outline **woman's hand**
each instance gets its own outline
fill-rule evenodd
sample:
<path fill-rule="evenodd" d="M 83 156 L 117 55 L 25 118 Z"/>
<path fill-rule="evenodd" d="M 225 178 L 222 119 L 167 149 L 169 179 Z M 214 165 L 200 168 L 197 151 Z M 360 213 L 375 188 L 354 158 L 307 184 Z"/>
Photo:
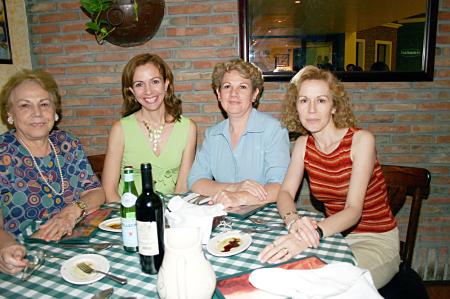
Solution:
<path fill-rule="evenodd" d="M 263 263 L 272 263 L 270 264 L 285 262 L 292 258 L 304 250 L 308 248 L 308 247 L 303 241 L 298 239 L 294 234 L 289 233 L 289 234 L 278 237 L 272 244 L 267 245 L 259 255 L 258 258 Z"/>
<path fill-rule="evenodd" d="M 220 203 L 225 207 L 223 208 L 235 207 L 246 204 L 245 196 L 244 192 L 235 192 L 223 190 L 221 190 L 211 197 L 209 204 L 216 204 Z"/>
<path fill-rule="evenodd" d="M 267 200 L 268 193 L 267 192 L 263 185 L 253 180 L 245 180 L 241 182 L 234 185 L 233 186 L 231 191 L 240 192 L 247 192 L 249 193 L 261 201 Z"/>
<path fill-rule="evenodd" d="M 294 234 L 297 239 L 303 240 L 306 245 L 311 248 L 317 248 L 320 243 L 320 238 L 317 232 L 317 222 L 313 219 L 309 217 L 300 217 L 290 226 L 289 233 Z"/>
<path fill-rule="evenodd" d="M 13 243 L 5 246 L 0 249 L 0 271 L 4 273 L 11 274 L 13 275 L 23 270 L 28 263 L 26 259 L 25 260 L 26 251 L 25 247 L 17 243 Z"/>
<path fill-rule="evenodd" d="M 33 237 L 44 239 L 46 241 L 57 241 L 61 239 L 65 235 L 71 235 L 74 228 L 77 220 L 80 215 L 80 209 L 76 205 L 70 204 L 63 209 L 60 213 L 56 214 L 49 220 L 45 224 L 41 225 L 38 232 Z"/>

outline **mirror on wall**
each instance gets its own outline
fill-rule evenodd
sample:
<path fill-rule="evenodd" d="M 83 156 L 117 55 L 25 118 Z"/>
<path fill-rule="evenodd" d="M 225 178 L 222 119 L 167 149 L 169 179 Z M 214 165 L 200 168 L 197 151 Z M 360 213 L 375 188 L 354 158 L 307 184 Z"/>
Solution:
<path fill-rule="evenodd" d="M 240 47 L 241 57 L 256 64 L 262 69 L 266 81 L 289 81 L 304 65 L 314 65 L 334 71 L 342 81 L 433 81 L 433 76 L 438 0 L 263 0 L 239 0 L 240 26 Z"/>

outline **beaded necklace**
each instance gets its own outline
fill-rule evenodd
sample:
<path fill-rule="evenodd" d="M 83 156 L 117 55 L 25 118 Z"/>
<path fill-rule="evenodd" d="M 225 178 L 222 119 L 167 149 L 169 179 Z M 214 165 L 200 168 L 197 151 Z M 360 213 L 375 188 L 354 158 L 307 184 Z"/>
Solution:
<path fill-rule="evenodd" d="M 142 120 L 143 123 L 145 127 L 148 132 L 148 137 L 150 141 L 153 145 L 153 151 L 156 152 L 161 141 L 161 137 L 165 124 L 165 122 L 158 128 L 155 129 L 150 127 L 149 123 L 145 120 Z"/>
<path fill-rule="evenodd" d="M 61 192 L 57 192 L 49 183 L 47 179 L 43 174 L 35 158 L 25 143 L 19 137 L 19 139 L 21 143 L 26 149 L 30 155 L 32 159 L 34 165 L 37 169 L 40 176 L 45 183 L 55 194 L 60 196 L 64 194 L 65 189 L 64 188 L 64 183 L 63 179 L 62 170 L 54 144 L 51 141 L 49 137 L 48 140 L 56 158 L 56 162 L 61 180 Z"/>

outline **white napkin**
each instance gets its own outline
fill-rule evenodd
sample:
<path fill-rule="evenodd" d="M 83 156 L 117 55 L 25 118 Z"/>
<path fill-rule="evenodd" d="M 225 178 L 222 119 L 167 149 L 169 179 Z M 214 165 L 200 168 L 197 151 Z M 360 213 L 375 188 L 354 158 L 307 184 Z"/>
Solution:
<path fill-rule="evenodd" d="M 298 270 L 288 270 L 280 268 L 264 268 L 255 270 L 249 275 L 249 280 L 252 285 L 257 288 L 274 294 L 281 295 L 296 299 L 320 299 L 324 298 L 331 299 L 350 299 L 354 298 L 375 299 L 383 298 L 379 294 L 374 285 L 369 271 L 352 265 L 348 263 L 333 263 L 318 269 Z"/>
<path fill-rule="evenodd" d="M 202 243 L 207 244 L 209 240 L 212 228 L 213 219 L 217 216 L 220 216 L 228 214 L 224 211 L 224 207 L 222 204 L 210 205 L 200 205 L 187 203 L 186 200 L 178 196 L 174 196 L 169 202 L 167 206 L 166 217 L 170 227 L 196 227 L 200 228 L 202 235 Z"/>

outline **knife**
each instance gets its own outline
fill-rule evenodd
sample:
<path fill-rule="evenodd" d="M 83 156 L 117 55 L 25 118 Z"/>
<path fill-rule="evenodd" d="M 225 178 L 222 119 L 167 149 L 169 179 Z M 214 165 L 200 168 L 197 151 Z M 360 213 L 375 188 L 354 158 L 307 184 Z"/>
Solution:
<path fill-rule="evenodd" d="M 97 294 L 90 298 L 93 299 L 105 299 L 109 297 L 113 294 L 114 290 L 113 288 L 107 288 L 109 289 L 102 290 L 97 293 Z"/>

